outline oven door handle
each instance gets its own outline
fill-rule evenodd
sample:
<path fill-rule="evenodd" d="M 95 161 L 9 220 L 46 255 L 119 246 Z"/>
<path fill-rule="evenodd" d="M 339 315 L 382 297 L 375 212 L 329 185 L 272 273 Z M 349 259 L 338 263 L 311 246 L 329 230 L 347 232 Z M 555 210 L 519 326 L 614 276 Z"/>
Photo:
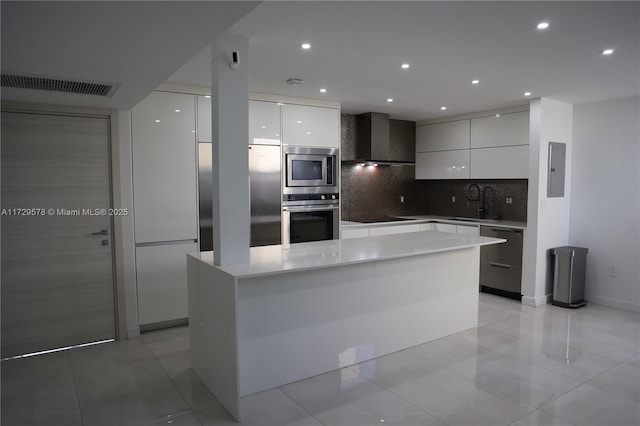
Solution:
<path fill-rule="evenodd" d="M 283 206 L 283 211 L 294 212 L 307 212 L 329 210 L 335 210 L 339 209 L 339 204 L 331 204 L 329 205 L 321 205 L 299 206 Z"/>

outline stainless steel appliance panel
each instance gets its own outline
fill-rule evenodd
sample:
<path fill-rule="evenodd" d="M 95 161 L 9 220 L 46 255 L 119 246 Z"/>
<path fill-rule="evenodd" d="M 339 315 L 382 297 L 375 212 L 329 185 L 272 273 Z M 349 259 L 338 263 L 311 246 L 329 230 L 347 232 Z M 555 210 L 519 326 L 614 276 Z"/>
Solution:
<path fill-rule="evenodd" d="M 283 238 L 284 244 L 339 239 L 339 204 L 332 204 L 323 206 L 285 206 L 283 209 Z"/>
<path fill-rule="evenodd" d="M 270 145 L 249 145 L 249 170 L 251 217 L 251 246 L 258 246 L 280 244 L 282 240 L 281 219 L 282 202 L 281 189 L 281 155 L 280 146 Z M 199 212 L 200 230 L 199 228 L 200 251 L 213 251 L 213 212 L 212 189 L 212 142 L 199 142 L 198 151 Z"/>
<path fill-rule="evenodd" d="M 251 208 L 251 246 L 259 246 L 281 244 L 281 218 L 282 205 L 281 190 L 281 153 L 280 146 L 260 145 L 249 145 L 249 165 Z"/>
<path fill-rule="evenodd" d="M 339 148 L 320 148 L 285 145 L 283 148 L 283 166 L 283 194 L 302 193 L 338 193 L 338 187 L 339 153 Z"/>
<path fill-rule="evenodd" d="M 199 196 L 199 241 L 200 251 L 213 251 L 213 212 L 212 189 L 212 142 L 198 142 L 198 174 Z"/>
<path fill-rule="evenodd" d="M 519 229 L 486 226 L 480 226 L 480 235 L 489 237 L 506 239 L 508 242 L 481 247 L 481 261 L 492 261 L 517 266 L 521 266 L 522 262 L 523 242 L 523 232 Z"/>
<path fill-rule="evenodd" d="M 480 284 L 483 286 L 492 288 L 512 293 L 520 294 L 521 290 L 521 284 L 522 268 L 497 262 L 492 262 L 482 261 L 480 267 Z"/>

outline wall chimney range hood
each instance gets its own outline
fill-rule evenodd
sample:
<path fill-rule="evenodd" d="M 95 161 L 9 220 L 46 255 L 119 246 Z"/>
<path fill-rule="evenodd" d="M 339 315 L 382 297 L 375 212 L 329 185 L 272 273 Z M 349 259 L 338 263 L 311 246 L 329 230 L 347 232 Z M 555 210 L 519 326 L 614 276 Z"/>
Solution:
<path fill-rule="evenodd" d="M 355 155 L 356 159 L 347 162 L 368 166 L 414 166 L 415 162 L 402 160 L 393 158 L 393 150 L 391 146 L 390 129 L 390 119 L 389 114 L 370 112 L 368 113 L 360 114 L 356 116 L 356 132 Z"/>

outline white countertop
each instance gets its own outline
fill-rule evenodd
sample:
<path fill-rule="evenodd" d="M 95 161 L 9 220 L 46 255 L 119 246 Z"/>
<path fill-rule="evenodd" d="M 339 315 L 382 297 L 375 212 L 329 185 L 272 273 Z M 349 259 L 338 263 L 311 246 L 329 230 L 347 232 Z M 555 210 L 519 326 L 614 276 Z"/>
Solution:
<path fill-rule="evenodd" d="M 238 278 L 246 278 L 290 272 L 339 266 L 344 265 L 428 254 L 506 242 L 506 240 L 486 237 L 481 237 L 431 231 L 404 234 L 342 240 L 335 240 L 293 244 L 287 247 L 278 245 L 250 248 L 250 262 L 246 264 L 220 266 L 213 266 L 213 252 L 194 253 L 189 255 Z"/>
<path fill-rule="evenodd" d="M 463 220 L 460 219 L 454 220 L 450 216 L 428 215 L 417 215 L 413 216 L 397 216 L 400 218 L 412 220 L 400 220 L 396 222 L 383 222 L 365 223 L 350 221 L 341 221 L 341 228 L 360 228 L 394 225 L 399 225 L 417 223 L 424 223 L 435 222 L 464 225 L 477 225 L 501 227 L 520 229 L 527 229 L 527 224 L 525 222 L 502 220 L 476 219 L 470 218 Z"/>

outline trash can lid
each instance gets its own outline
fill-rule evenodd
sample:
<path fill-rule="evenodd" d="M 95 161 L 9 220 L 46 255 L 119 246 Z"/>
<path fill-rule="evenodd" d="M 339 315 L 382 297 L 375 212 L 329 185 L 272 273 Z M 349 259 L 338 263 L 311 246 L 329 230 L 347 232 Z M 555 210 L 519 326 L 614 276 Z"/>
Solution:
<path fill-rule="evenodd" d="M 588 249 L 587 248 L 572 246 L 564 246 L 562 247 L 557 247 L 553 249 L 552 249 L 554 254 L 561 255 L 570 256 L 574 256 L 577 254 L 582 255 L 586 255 L 588 251 Z"/>

